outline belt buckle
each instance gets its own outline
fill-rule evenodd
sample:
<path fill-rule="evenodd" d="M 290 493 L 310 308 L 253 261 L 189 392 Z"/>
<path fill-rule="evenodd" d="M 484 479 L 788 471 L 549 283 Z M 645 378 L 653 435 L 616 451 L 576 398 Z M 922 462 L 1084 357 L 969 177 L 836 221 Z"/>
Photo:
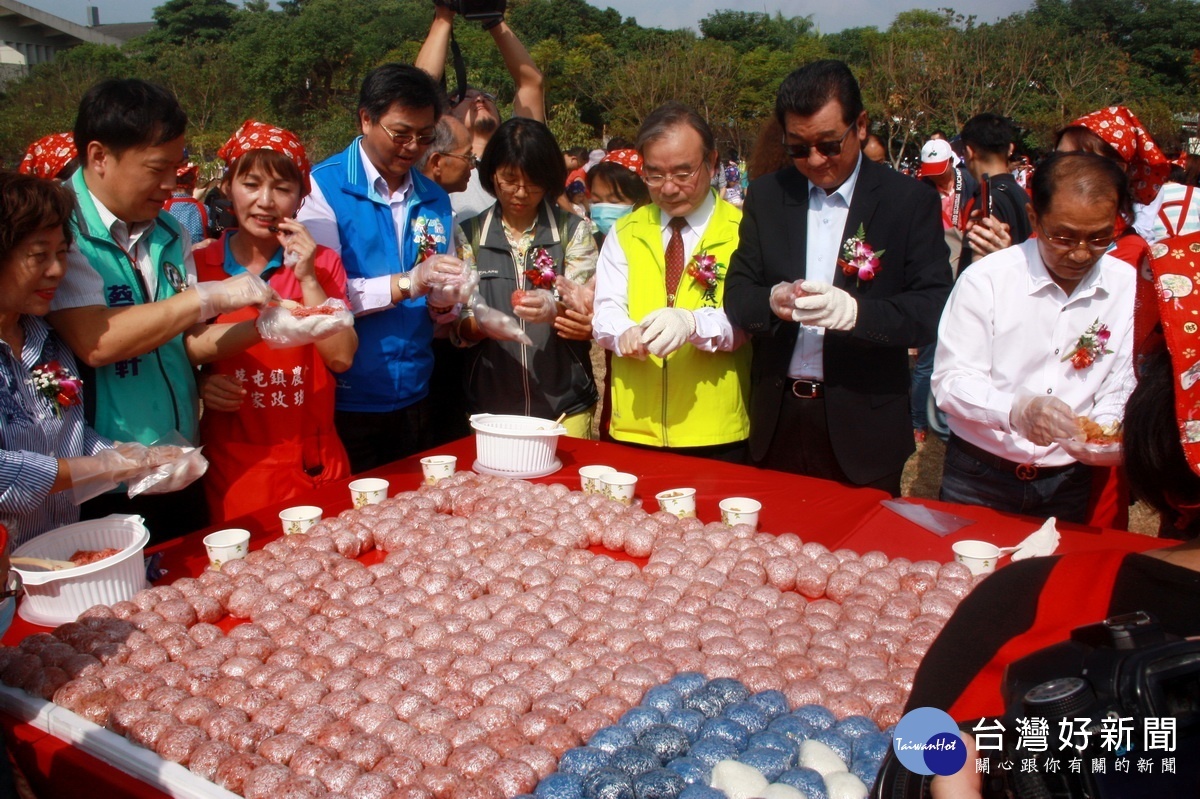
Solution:
<path fill-rule="evenodd" d="M 802 398 L 816 398 L 818 395 L 819 387 L 817 381 L 801 380 L 793 380 L 791 391 L 795 397 Z M 802 383 L 808 384 L 808 394 L 798 392 L 798 386 Z"/>
<path fill-rule="evenodd" d="M 1028 482 L 1037 479 L 1038 473 L 1038 466 L 1031 463 L 1022 463 L 1017 466 L 1015 470 L 1015 475 L 1019 480 Z"/>

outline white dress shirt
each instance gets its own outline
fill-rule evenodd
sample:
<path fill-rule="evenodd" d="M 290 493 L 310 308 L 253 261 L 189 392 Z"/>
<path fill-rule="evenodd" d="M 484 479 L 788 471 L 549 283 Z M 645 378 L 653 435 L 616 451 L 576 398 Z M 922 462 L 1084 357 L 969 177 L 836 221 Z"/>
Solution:
<path fill-rule="evenodd" d="M 860 170 L 862 158 L 861 153 L 854 170 L 846 181 L 830 194 L 809 182 L 809 199 L 807 215 L 806 280 L 832 284 L 836 273 L 849 207 Z M 788 370 L 788 377 L 824 381 L 823 354 L 823 340 L 826 328 L 801 325 Z"/>
<path fill-rule="evenodd" d="M 1008 416 L 1018 391 L 1059 398 L 1077 414 L 1101 421 L 1123 418 L 1124 406 L 1135 384 L 1133 368 L 1133 309 L 1136 273 L 1129 265 L 1105 254 L 1069 296 L 1052 279 L 1041 259 L 1036 238 L 987 256 L 959 275 L 941 319 L 931 385 L 938 405 L 948 416 L 950 429 L 963 440 L 1007 460 L 1049 466 L 1067 465 L 1074 461 L 1057 443 L 1042 448 L 1012 431 Z M 1081 335 L 1098 320 L 1112 332 L 1107 347 L 1112 350 L 1084 369 L 1075 369 L 1068 359 Z"/>
<path fill-rule="evenodd" d="M 619 339 L 624 332 L 640 322 L 630 319 L 628 305 L 629 263 L 616 234 L 611 232 L 604 241 L 597 264 L 593 328 L 595 340 L 605 348 L 619 355 Z M 705 307 L 691 310 L 697 327 L 688 342 L 697 348 L 709 352 L 734 350 L 746 340 L 746 334 L 733 327 L 721 307 Z M 708 192 L 702 204 L 684 218 L 687 223 L 681 230 L 686 262 L 700 242 L 715 209 L 715 194 Z M 671 237 L 670 217 L 663 213 L 660 221 L 664 252 Z"/>
<path fill-rule="evenodd" d="M 395 228 L 398 245 L 405 240 L 412 195 L 412 178 L 407 173 L 395 192 L 390 191 L 385 180 L 359 143 L 359 157 L 364 169 L 366 180 L 373 194 L 388 203 Z M 316 181 L 310 181 L 310 194 L 306 196 L 296 218 L 304 224 L 316 243 L 328 247 L 341 255 L 342 247 L 334 212 Z M 347 277 L 347 296 L 352 311 L 357 315 L 384 310 L 393 307 L 391 292 L 394 277 L 387 275 L 373 278 Z"/>

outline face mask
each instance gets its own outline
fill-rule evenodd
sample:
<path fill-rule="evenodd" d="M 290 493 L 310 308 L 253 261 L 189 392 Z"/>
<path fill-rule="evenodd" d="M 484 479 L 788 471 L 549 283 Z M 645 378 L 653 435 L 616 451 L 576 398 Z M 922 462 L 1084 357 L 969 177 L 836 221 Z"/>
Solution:
<path fill-rule="evenodd" d="M 634 210 L 632 205 L 609 203 L 593 203 L 590 209 L 590 217 L 602 235 L 607 235 L 616 221 Z"/>

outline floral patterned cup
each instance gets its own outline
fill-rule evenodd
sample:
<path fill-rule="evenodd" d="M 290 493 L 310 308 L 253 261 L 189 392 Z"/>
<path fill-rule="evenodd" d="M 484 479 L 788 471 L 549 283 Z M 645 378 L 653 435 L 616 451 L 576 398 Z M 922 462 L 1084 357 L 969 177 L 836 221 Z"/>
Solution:
<path fill-rule="evenodd" d="M 604 465 L 589 465 L 581 467 L 579 471 L 582 491 L 586 494 L 603 494 L 603 487 L 600 481 L 604 475 L 616 473 L 618 470 L 613 467 Z"/>
<path fill-rule="evenodd" d="M 219 571 L 223 564 L 232 560 L 243 559 L 247 556 L 250 533 L 247 529 L 231 528 L 212 533 L 204 537 L 203 541 L 210 561 L 210 569 Z"/>
<path fill-rule="evenodd" d="M 354 508 L 359 509 L 371 504 L 380 504 L 386 497 L 390 482 L 381 478 L 364 478 L 352 481 L 349 485 Z"/>
<path fill-rule="evenodd" d="M 679 518 L 696 518 L 696 488 L 675 488 L 655 494 L 661 510 L 672 514 Z"/>
<path fill-rule="evenodd" d="M 601 493 L 605 496 L 627 506 L 632 505 L 634 498 L 638 477 L 632 474 L 621 472 L 613 472 L 599 477 L 602 487 Z"/>
<path fill-rule="evenodd" d="M 956 561 L 966 566 L 973 575 L 987 574 L 994 571 L 1001 553 L 1000 548 L 988 542 L 976 540 L 963 540 L 953 544 L 952 549 Z"/>
<path fill-rule="evenodd" d="M 450 455 L 436 455 L 422 458 L 420 462 L 422 467 L 425 485 L 434 485 L 442 479 L 452 476 L 456 472 L 457 457 Z"/>
<path fill-rule="evenodd" d="M 723 500 L 718 504 L 721 512 L 722 523 L 730 526 L 745 524 L 757 530 L 760 512 L 762 505 L 759 501 L 745 497 L 731 497 Z"/>
<path fill-rule="evenodd" d="M 295 506 L 281 511 L 278 515 L 281 522 L 284 535 L 305 533 L 322 519 L 323 509 L 317 506 Z"/>

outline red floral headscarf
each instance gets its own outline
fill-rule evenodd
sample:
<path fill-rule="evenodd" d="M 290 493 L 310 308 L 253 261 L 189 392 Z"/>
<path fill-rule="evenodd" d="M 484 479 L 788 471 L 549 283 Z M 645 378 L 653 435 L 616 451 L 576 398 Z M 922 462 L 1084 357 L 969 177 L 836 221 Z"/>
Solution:
<path fill-rule="evenodd" d="M 54 179 L 78 154 L 72 133 L 67 132 L 48 135 L 30 145 L 17 170 L 23 174 L 31 174 L 41 178 Z"/>
<path fill-rule="evenodd" d="M 1067 127 L 1082 127 L 1092 132 L 1115 149 L 1128 166 L 1127 173 L 1134 199 L 1145 206 L 1154 200 L 1170 172 L 1170 163 L 1135 115 L 1123 106 L 1113 106 L 1090 113 L 1075 120 Z"/>
<path fill-rule="evenodd" d="M 640 176 L 643 169 L 643 161 L 641 156 L 635 149 L 620 149 L 608 153 L 600 160 L 603 162 L 610 162 L 618 164 L 632 171 Z"/>
<path fill-rule="evenodd" d="M 286 156 L 296 164 L 305 180 L 308 179 L 311 167 L 304 148 L 299 139 L 288 130 L 256 121 L 251 119 L 245 121 L 242 125 L 218 151 L 217 155 L 229 165 L 249 151 L 261 149 L 273 150 Z"/>

